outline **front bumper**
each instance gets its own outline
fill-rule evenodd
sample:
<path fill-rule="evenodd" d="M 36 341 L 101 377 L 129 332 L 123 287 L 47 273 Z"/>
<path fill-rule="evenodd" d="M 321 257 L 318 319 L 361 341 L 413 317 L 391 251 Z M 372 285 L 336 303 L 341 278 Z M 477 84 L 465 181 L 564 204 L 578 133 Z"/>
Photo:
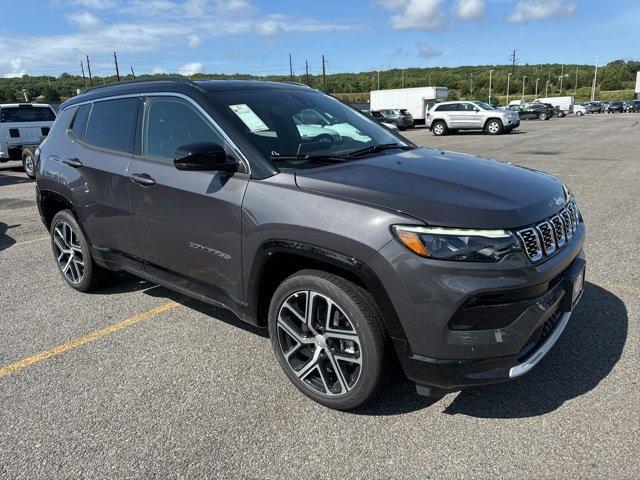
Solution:
<path fill-rule="evenodd" d="M 585 228 L 581 223 L 571 243 L 553 257 L 539 265 L 518 265 L 515 260 L 510 264 L 475 265 L 453 262 L 416 260 L 413 254 L 392 243 L 386 246 L 370 263 L 374 270 L 382 269 L 383 261 L 389 262 L 397 277 L 384 282 L 404 333 L 404 338 L 392 334 L 395 349 L 407 377 L 418 385 L 448 390 L 455 390 L 468 386 L 505 381 L 526 373 L 538 363 L 555 343 L 566 325 L 575 302 L 569 285 L 586 266 L 582 250 Z M 478 318 L 476 326 L 468 318 Z"/>

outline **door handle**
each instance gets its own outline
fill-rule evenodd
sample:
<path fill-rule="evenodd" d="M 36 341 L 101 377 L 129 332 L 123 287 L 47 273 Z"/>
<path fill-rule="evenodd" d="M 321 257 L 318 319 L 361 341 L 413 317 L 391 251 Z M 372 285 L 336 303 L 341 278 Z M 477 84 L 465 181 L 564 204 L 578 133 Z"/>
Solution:
<path fill-rule="evenodd" d="M 133 173 L 135 174 L 131 174 L 129 178 L 134 182 L 135 182 L 143 186 L 151 186 L 156 184 L 156 181 L 149 175 L 145 173 L 141 174 L 137 174 Z"/>
<path fill-rule="evenodd" d="M 79 159 L 75 158 L 68 158 L 70 159 L 66 159 L 62 160 L 62 164 L 63 163 L 74 168 L 78 168 L 82 166 L 83 165 L 81 161 Z"/>

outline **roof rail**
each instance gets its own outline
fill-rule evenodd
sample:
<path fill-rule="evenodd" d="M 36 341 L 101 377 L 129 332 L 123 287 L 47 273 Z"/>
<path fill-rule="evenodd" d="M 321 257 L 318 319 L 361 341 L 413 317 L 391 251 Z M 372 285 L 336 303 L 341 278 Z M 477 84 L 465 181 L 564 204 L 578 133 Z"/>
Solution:
<path fill-rule="evenodd" d="M 120 85 L 124 85 L 140 83 L 147 83 L 165 81 L 170 81 L 190 85 L 202 91 L 202 88 L 193 81 L 189 79 L 182 77 L 167 76 L 162 78 L 151 78 L 137 79 L 124 81 L 89 87 L 81 90 L 80 94 L 83 94 L 94 91 L 104 88 L 108 87 L 112 87 Z"/>

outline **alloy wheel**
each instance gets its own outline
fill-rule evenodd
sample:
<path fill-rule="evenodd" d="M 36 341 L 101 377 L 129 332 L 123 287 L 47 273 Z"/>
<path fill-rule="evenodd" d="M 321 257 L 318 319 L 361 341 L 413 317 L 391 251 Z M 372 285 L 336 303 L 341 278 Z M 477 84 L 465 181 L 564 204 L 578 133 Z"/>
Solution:
<path fill-rule="evenodd" d="M 491 134 L 496 134 L 499 130 L 499 124 L 496 122 L 490 122 L 488 126 L 488 129 Z"/>
<path fill-rule="evenodd" d="M 326 396 L 337 396 L 346 394 L 354 388 L 358 382 L 362 368 L 362 359 L 361 340 L 352 322 L 340 307 L 326 295 L 312 291 L 299 291 L 289 296 L 280 307 L 277 319 L 278 342 L 286 363 L 301 382 L 315 393 Z"/>
<path fill-rule="evenodd" d="M 62 272 L 69 281 L 74 284 L 78 284 L 82 282 L 85 270 L 84 257 L 78 234 L 74 230 L 67 222 L 61 220 L 57 222 L 54 228 L 53 239 L 53 245 L 58 264 Z"/>
<path fill-rule="evenodd" d="M 441 135 L 444 131 L 444 127 L 442 126 L 443 125 L 439 123 L 434 126 L 434 133 L 437 135 Z"/>
<path fill-rule="evenodd" d="M 25 170 L 28 175 L 33 175 L 34 171 L 34 160 L 32 155 L 28 154 L 26 154 L 24 158 L 24 166 Z"/>

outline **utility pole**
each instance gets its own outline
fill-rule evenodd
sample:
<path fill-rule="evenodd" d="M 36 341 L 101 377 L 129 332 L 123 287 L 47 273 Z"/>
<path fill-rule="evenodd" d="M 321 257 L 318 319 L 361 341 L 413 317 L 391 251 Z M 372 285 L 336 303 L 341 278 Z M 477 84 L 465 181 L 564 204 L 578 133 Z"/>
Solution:
<path fill-rule="evenodd" d="M 490 70 L 489 73 L 489 97 L 488 95 L 489 104 L 491 104 L 492 92 L 492 74 L 494 71 L 495 70 Z"/>
<path fill-rule="evenodd" d="M 86 55 L 86 59 L 87 67 L 89 78 L 90 86 L 93 86 L 92 76 L 90 62 L 88 55 Z"/>
<path fill-rule="evenodd" d="M 115 50 L 113 53 L 114 57 L 115 66 L 117 81 L 120 82 L 120 76 L 117 57 Z"/>
<path fill-rule="evenodd" d="M 535 99 L 539 98 L 538 97 L 538 88 L 539 78 L 536 78 L 535 91 Z"/>
<path fill-rule="evenodd" d="M 522 99 L 524 102 L 525 98 L 525 90 L 527 75 L 523 76 L 523 84 Z"/>
<path fill-rule="evenodd" d="M 325 56 L 323 53 L 322 58 L 322 67 L 323 83 L 326 87 L 326 63 Z"/>
<path fill-rule="evenodd" d="M 309 70 L 308 61 L 305 60 L 305 68 L 306 84 L 309 85 L 310 85 L 309 78 Z"/>
<path fill-rule="evenodd" d="M 293 55 L 289 54 L 290 73 L 290 81 L 293 81 L 293 75 L 292 60 L 292 56 Z"/>
<path fill-rule="evenodd" d="M 548 89 L 550 81 L 548 79 L 546 82 L 545 93 L 545 97 L 548 97 Z"/>
<path fill-rule="evenodd" d="M 473 98 L 473 73 L 470 73 L 470 94 Z"/>
<path fill-rule="evenodd" d="M 509 104 L 510 86 L 510 79 L 512 75 L 512 73 L 508 73 L 507 91 L 507 97 L 506 101 L 507 107 Z"/>
<path fill-rule="evenodd" d="M 594 80 L 593 78 L 592 90 L 591 101 L 595 101 L 595 93 L 597 78 L 598 64 L 598 60 L 601 56 L 599 55 L 594 57 L 596 61 L 595 64 Z"/>
<path fill-rule="evenodd" d="M 378 66 L 377 73 L 377 90 L 380 90 L 380 70 Z"/>
<path fill-rule="evenodd" d="M 563 86 L 564 69 L 564 65 L 562 62 L 561 69 L 560 86 L 560 94 L 562 94 Z"/>
<path fill-rule="evenodd" d="M 574 96 L 577 91 L 578 87 L 578 67 L 576 64 L 576 74 L 575 83 L 575 87 Z"/>
<path fill-rule="evenodd" d="M 81 66 L 82 76 L 85 88 L 87 88 L 87 80 L 85 74 L 83 62 L 81 59 Z"/>
<path fill-rule="evenodd" d="M 514 49 L 512 54 L 509 57 L 509 58 L 512 62 L 512 74 L 515 75 L 515 67 L 516 63 L 518 60 L 516 56 L 516 50 Z"/>
<path fill-rule="evenodd" d="M 134 70 L 132 66 L 130 66 L 131 72 L 132 75 L 135 80 L 136 76 Z"/>
<path fill-rule="evenodd" d="M 404 68 L 402 68 L 401 71 L 401 80 L 402 78 L 401 83 L 403 89 L 404 87 Z"/>

